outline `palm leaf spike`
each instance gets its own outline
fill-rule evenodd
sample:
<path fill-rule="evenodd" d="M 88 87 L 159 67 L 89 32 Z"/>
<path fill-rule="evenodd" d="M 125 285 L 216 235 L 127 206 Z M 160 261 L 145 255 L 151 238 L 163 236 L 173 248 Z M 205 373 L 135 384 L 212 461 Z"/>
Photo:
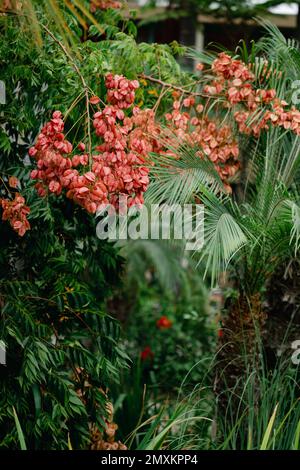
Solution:
<path fill-rule="evenodd" d="M 226 206 L 226 202 L 229 198 L 224 199 L 225 204 L 220 202 L 217 197 L 207 192 L 205 196 L 201 196 L 205 207 L 204 230 L 204 248 L 200 258 L 200 262 L 205 261 L 206 267 L 204 276 L 206 276 L 209 268 L 211 273 L 211 281 L 212 285 L 216 284 L 218 279 L 218 275 L 223 271 L 227 269 L 229 263 L 241 248 L 246 245 L 248 239 L 245 232 L 234 215 L 227 210 Z"/>

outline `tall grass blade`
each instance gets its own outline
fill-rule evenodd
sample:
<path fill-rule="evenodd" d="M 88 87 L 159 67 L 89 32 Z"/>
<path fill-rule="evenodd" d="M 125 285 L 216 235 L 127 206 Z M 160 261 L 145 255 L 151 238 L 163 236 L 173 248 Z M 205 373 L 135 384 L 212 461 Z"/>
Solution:
<path fill-rule="evenodd" d="M 27 448 L 23 432 L 15 409 L 13 406 L 13 412 L 16 426 L 21 450 L 27 450 Z"/>
<path fill-rule="evenodd" d="M 278 403 L 275 408 L 271 417 L 264 435 L 260 449 L 261 450 L 267 450 L 270 438 L 273 428 L 276 416 L 278 405 Z"/>

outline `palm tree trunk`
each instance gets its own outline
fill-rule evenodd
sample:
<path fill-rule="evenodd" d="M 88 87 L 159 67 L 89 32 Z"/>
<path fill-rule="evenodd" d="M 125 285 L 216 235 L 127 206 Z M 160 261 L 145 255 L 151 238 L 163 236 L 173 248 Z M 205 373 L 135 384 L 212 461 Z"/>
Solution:
<path fill-rule="evenodd" d="M 223 323 L 219 343 L 217 356 L 215 380 L 214 387 L 220 409 L 226 412 L 229 402 L 239 401 L 239 397 L 242 391 L 248 372 L 254 368 L 259 368 L 261 363 L 260 356 L 260 340 L 264 333 L 264 329 L 266 321 L 266 314 L 263 308 L 260 294 L 258 293 L 248 298 L 242 294 L 236 299 L 231 301 L 227 309 L 227 316 Z"/>
<path fill-rule="evenodd" d="M 266 334 L 264 347 L 266 355 L 266 362 L 269 369 L 273 369 L 279 356 L 289 357 L 290 358 L 293 352 L 292 345 L 293 342 L 300 339 L 300 260 L 292 260 L 289 262 L 285 263 L 275 272 L 267 286 L 266 297 L 266 307 L 268 311 L 268 321 L 266 325 Z"/>

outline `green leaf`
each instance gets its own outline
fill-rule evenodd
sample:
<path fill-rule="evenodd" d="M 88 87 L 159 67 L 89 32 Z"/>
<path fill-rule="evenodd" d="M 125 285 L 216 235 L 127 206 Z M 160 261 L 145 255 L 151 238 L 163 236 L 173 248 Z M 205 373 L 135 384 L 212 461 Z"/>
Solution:
<path fill-rule="evenodd" d="M 270 419 L 264 435 L 263 438 L 260 448 L 260 450 L 267 450 L 269 445 L 269 442 L 273 428 L 276 416 L 278 405 L 279 404 L 277 404 Z"/>
<path fill-rule="evenodd" d="M 27 450 L 27 449 L 23 432 L 15 409 L 13 406 L 13 412 L 16 426 L 19 440 L 21 450 Z"/>

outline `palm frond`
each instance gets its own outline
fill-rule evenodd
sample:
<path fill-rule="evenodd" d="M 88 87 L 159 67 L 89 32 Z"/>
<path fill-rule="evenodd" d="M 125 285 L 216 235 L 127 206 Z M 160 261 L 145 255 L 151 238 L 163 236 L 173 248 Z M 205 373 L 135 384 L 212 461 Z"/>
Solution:
<path fill-rule="evenodd" d="M 208 158 L 202 159 L 196 153 L 197 150 L 185 144 L 181 144 L 177 149 L 169 146 L 168 150 L 173 153 L 176 153 L 176 157 L 169 155 L 159 155 L 151 154 L 154 165 L 152 172 L 155 176 L 148 189 L 145 196 L 146 201 L 159 203 L 166 202 L 173 204 L 178 203 L 183 204 L 191 201 L 194 196 L 199 192 L 202 186 L 209 187 L 213 193 L 219 192 L 223 190 L 223 183 L 213 164 Z"/>
<path fill-rule="evenodd" d="M 186 53 L 187 57 L 191 58 L 200 63 L 202 63 L 206 65 L 211 66 L 213 61 L 215 60 L 215 54 L 207 51 L 202 51 L 196 50 L 190 47 L 189 46 Z"/>
<path fill-rule="evenodd" d="M 281 32 L 276 25 L 264 19 L 258 18 L 258 22 L 263 26 L 267 34 L 258 41 L 257 46 L 257 51 L 266 55 L 269 61 L 273 62 L 278 70 L 289 80 L 295 80 L 299 78 L 300 66 L 300 52 L 298 40 L 286 38 Z"/>
<path fill-rule="evenodd" d="M 86 6 L 86 2 L 82 0 L 64 0 L 60 1 L 56 0 L 23 0 L 25 1 L 12 3 L 10 7 L 0 8 L 0 11 L 4 20 L 8 17 L 15 17 L 23 31 L 25 39 L 40 47 L 42 44 L 43 31 L 41 25 L 41 19 L 46 20 L 46 24 L 50 26 L 53 31 L 59 35 L 65 47 L 79 55 L 79 49 L 75 46 L 79 43 L 80 35 L 86 33 L 91 25 L 101 34 L 105 31 L 95 16 Z M 83 29 L 81 31 L 78 25 Z"/>
<path fill-rule="evenodd" d="M 205 276 L 209 269 L 211 273 L 211 280 L 213 286 L 216 282 L 219 274 L 223 271 L 227 269 L 228 265 L 232 259 L 243 246 L 248 242 L 249 238 L 247 232 L 236 216 L 233 205 L 228 197 L 220 201 L 218 197 L 212 194 L 207 191 L 205 196 L 203 196 L 203 201 L 205 208 L 204 239 L 204 248 L 199 261 L 205 261 L 206 265 Z"/>
<path fill-rule="evenodd" d="M 287 223 L 290 234 L 290 245 L 294 246 L 295 257 L 300 247 L 300 206 L 294 201 L 289 199 L 283 201 L 281 206 L 282 210 L 282 216 L 283 220 Z"/>
<path fill-rule="evenodd" d="M 283 156 L 279 170 L 278 176 L 285 186 L 289 188 L 294 182 L 297 175 L 298 170 L 300 166 L 300 136 L 295 136 L 291 139 L 287 137 L 283 141 L 284 149 Z"/>
<path fill-rule="evenodd" d="M 165 240 L 129 240 L 124 242 L 120 254 L 126 258 L 126 282 L 131 283 L 138 283 L 146 277 L 149 272 L 154 274 L 162 289 L 166 291 L 174 291 L 182 282 L 184 275 L 184 270 L 182 262 L 183 258 L 183 247 L 182 243 L 172 244 Z"/>

